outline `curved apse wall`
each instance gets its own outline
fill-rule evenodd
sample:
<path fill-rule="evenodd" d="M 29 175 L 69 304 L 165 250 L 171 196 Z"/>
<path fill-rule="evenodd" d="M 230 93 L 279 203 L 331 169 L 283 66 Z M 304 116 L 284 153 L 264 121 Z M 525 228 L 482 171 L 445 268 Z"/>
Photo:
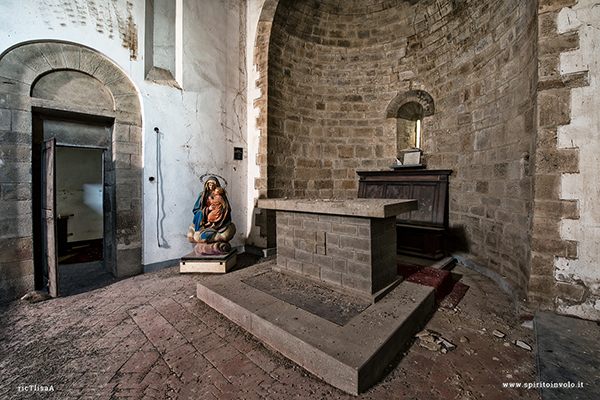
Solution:
<path fill-rule="evenodd" d="M 355 197 L 357 188 L 356 170 L 383 170 L 396 161 L 396 119 L 385 117 L 386 106 L 400 93 L 410 90 L 424 90 L 434 98 L 435 114 L 423 120 L 422 138 L 429 169 L 453 169 L 450 184 L 450 219 L 453 235 L 451 251 L 460 252 L 466 259 L 494 271 L 521 295 L 527 287 L 531 241 L 531 217 L 533 193 L 532 167 L 536 133 L 535 114 L 537 2 L 457 0 L 396 0 L 376 2 L 364 0 L 346 1 L 328 0 L 297 1 L 281 0 L 275 13 L 269 46 L 268 73 L 267 193 L 269 197 Z"/>

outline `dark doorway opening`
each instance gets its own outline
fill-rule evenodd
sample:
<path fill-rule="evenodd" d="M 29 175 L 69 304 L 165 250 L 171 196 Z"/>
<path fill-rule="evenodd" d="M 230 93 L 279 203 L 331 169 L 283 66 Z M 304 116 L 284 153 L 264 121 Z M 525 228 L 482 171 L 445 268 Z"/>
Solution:
<path fill-rule="evenodd" d="M 65 243 L 64 251 L 61 251 L 60 246 L 58 252 L 58 265 L 70 265 L 101 261 L 103 260 L 103 238 L 89 240 L 76 242 L 69 242 Z M 56 235 L 60 238 L 63 234 L 59 233 Z M 60 231 L 60 227 L 56 228 Z"/>
<path fill-rule="evenodd" d="M 110 148 L 112 133 L 112 120 L 104 118 L 90 118 L 52 113 L 45 110 L 33 114 L 33 152 L 32 165 L 33 179 L 34 261 L 36 290 L 48 289 L 52 296 L 67 296 L 103 286 L 114 281 L 111 258 L 114 239 L 113 205 L 114 185 L 107 184 L 114 180 Z M 56 142 L 52 149 L 52 166 L 47 163 L 49 147 L 43 143 L 50 141 Z"/>

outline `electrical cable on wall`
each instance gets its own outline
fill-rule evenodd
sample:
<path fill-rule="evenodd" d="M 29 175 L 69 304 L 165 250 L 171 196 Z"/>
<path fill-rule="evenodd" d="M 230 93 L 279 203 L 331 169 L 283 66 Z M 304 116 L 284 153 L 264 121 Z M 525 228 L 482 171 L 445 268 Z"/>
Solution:
<path fill-rule="evenodd" d="M 160 212 L 161 206 L 161 202 L 165 203 L 164 202 L 164 196 L 161 197 L 162 183 L 161 157 L 160 150 L 160 137 L 161 133 L 158 127 L 155 127 L 154 130 L 156 133 L 156 175 L 156 202 L 157 208 L 156 223 L 156 227 L 157 243 L 159 248 L 169 248 L 169 246 L 163 235 L 161 242 L 161 222 L 164 217 L 164 211 L 162 217 Z M 164 203 L 163 206 L 164 209 Z"/>
<path fill-rule="evenodd" d="M 161 248 L 160 235 L 160 196 L 159 183 L 157 179 L 156 186 L 156 203 L 157 207 L 156 224 L 156 231 L 158 247 Z M 160 153 L 159 149 L 160 143 L 160 131 L 158 127 L 155 127 L 154 130 L 156 133 L 156 158 L 157 178 L 160 177 Z"/>

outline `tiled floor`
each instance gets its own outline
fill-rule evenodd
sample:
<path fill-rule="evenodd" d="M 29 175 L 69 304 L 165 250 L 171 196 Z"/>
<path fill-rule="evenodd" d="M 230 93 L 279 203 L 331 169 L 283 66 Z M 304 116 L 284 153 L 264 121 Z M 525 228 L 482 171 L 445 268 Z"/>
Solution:
<path fill-rule="evenodd" d="M 354 398 L 321 381 L 267 348 L 195 297 L 196 282 L 211 276 L 178 274 L 178 266 L 122 280 L 93 291 L 33 304 L 17 301 L 0 308 L 0 398 L 105 399 L 129 397 L 139 399 L 347 399 Z M 464 274 L 462 281 L 471 287 L 456 310 L 438 309 L 426 327 L 455 344 L 457 348 L 444 354 L 421 347 L 417 339 L 381 382 L 359 397 L 365 399 L 500 399 L 539 398 L 535 390 L 503 388 L 503 384 L 535 382 L 535 362 L 533 353 L 518 348 L 513 343 L 517 338 L 532 345 L 533 331 L 517 324 L 511 299 L 489 279 L 460 265 L 454 271 Z M 506 338 L 500 339 L 491 335 L 494 329 L 507 333 Z"/>

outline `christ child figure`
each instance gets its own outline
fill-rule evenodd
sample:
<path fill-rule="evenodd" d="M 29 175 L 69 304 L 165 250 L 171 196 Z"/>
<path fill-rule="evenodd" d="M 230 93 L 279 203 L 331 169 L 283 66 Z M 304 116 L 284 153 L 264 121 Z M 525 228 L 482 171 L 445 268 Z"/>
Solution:
<path fill-rule="evenodd" d="M 207 201 L 208 207 L 209 212 L 207 216 L 207 222 L 206 227 L 209 228 L 215 227 L 222 218 L 223 218 L 225 209 L 226 203 L 223 197 L 224 189 L 220 187 L 216 187 L 209 196 Z"/>

